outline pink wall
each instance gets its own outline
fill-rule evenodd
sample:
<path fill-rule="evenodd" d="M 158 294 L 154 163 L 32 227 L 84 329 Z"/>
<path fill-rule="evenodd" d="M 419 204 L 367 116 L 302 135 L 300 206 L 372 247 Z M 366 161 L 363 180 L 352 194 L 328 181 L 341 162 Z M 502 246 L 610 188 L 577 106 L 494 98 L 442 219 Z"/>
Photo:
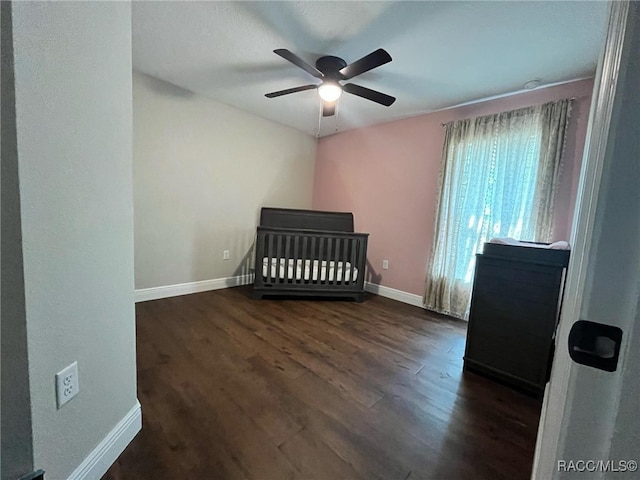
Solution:
<path fill-rule="evenodd" d="M 438 179 L 444 135 L 442 124 L 450 121 L 501 112 L 564 98 L 575 97 L 566 144 L 564 168 L 557 200 L 554 228 L 554 240 L 568 239 L 570 232 L 588 118 L 593 80 L 583 80 L 512 96 L 349 131 L 320 139 L 317 150 L 313 203 L 315 209 L 354 212 L 357 231 L 370 233 L 368 256 L 371 271 L 368 281 L 421 296 L 433 240 Z M 382 259 L 389 259 L 389 270 L 382 270 Z"/>

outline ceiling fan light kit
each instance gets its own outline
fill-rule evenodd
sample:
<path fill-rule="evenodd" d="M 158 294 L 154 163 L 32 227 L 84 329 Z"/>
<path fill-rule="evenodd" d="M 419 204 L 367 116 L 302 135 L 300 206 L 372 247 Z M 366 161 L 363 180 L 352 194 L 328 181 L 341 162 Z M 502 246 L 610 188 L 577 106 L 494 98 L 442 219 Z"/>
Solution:
<path fill-rule="evenodd" d="M 321 98 L 326 102 L 333 102 L 337 100 L 341 96 L 342 92 L 342 87 L 336 82 L 329 80 L 323 82 L 318 88 L 318 93 Z"/>
<path fill-rule="evenodd" d="M 390 96 L 383 93 L 354 84 L 348 83 L 343 85 L 339 82 L 349 79 L 385 64 L 392 60 L 391 56 L 383 49 L 379 49 L 350 64 L 338 57 L 332 56 L 324 56 L 317 59 L 315 68 L 287 49 L 275 49 L 275 53 L 317 78 L 322 80 L 322 84 L 316 85 L 312 84 L 269 93 L 264 96 L 271 98 L 312 89 L 317 89 L 319 95 L 324 102 L 323 109 L 323 116 L 330 116 L 335 114 L 335 105 L 333 105 L 341 95 L 343 91 L 366 99 L 388 107 L 395 102 L 395 97 Z"/>

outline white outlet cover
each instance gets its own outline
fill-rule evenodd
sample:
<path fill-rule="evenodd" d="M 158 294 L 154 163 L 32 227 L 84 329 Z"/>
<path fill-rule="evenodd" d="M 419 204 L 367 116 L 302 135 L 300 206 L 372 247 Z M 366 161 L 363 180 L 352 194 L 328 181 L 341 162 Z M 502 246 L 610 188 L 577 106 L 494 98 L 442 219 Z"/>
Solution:
<path fill-rule="evenodd" d="M 384 269 L 388 269 L 389 267 L 389 265 L 388 260 L 383 260 L 382 263 L 382 268 Z"/>
<path fill-rule="evenodd" d="M 78 370 L 77 360 L 73 362 L 73 363 L 55 375 L 56 385 L 56 390 L 57 408 L 59 409 L 79 393 Z"/>

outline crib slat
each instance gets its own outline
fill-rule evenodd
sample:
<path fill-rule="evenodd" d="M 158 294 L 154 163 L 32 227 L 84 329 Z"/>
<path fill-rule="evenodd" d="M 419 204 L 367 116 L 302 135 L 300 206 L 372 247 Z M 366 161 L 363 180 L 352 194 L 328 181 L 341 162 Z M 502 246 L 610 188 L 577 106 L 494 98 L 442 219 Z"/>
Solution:
<path fill-rule="evenodd" d="M 353 238 L 349 240 L 350 242 L 350 251 L 351 253 L 350 262 L 349 283 L 350 285 L 355 283 L 354 275 L 354 271 L 356 264 L 356 255 L 358 244 L 359 242 L 357 238 Z M 363 274 L 363 272 L 359 272 L 359 275 Z"/>
<path fill-rule="evenodd" d="M 343 285 L 349 285 L 350 283 L 349 278 L 350 280 L 350 259 L 349 255 L 350 251 L 351 239 L 347 237 L 344 241 L 344 250 L 342 258 L 344 262 L 343 265 Z"/>
<path fill-rule="evenodd" d="M 276 267 L 275 283 L 280 284 L 282 283 L 282 279 L 280 275 L 280 270 L 282 266 L 282 242 L 283 238 L 282 234 L 276 234 L 276 250 L 275 254 L 277 269 Z"/>
<path fill-rule="evenodd" d="M 366 239 L 361 239 L 358 241 L 357 258 L 357 265 L 360 270 L 357 281 L 357 285 L 364 285 L 365 268 L 366 260 Z"/>
<path fill-rule="evenodd" d="M 305 284 L 308 283 L 305 278 L 305 270 L 307 263 L 308 254 L 307 250 L 308 242 L 308 238 L 306 235 L 302 237 L 302 241 L 301 262 L 302 267 L 301 283 Z"/>
<path fill-rule="evenodd" d="M 322 263 L 324 258 L 323 253 L 324 255 L 324 251 L 325 237 L 318 237 L 319 248 L 318 263 L 318 277 L 317 279 L 318 283 L 324 283 L 322 279 Z"/>
<path fill-rule="evenodd" d="M 334 269 L 334 280 L 337 285 L 341 284 L 342 277 L 342 273 L 339 268 L 340 262 L 341 261 L 340 248 L 341 243 L 340 238 L 336 238 L 335 241 Z"/>
<path fill-rule="evenodd" d="M 277 267 L 278 269 L 277 262 L 277 239 L 276 235 L 271 235 L 271 247 L 270 245 L 271 250 L 270 254 L 271 260 L 271 268 L 270 272 L 271 278 L 271 284 L 277 282 Z M 273 270 L 273 266 L 275 263 L 275 273 Z"/>
<path fill-rule="evenodd" d="M 294 235 L 293 238 L 293 280 L 294 283 L 300 283 L 300 279 L 297 274 L 298 270 L 299 254 L 299 235 Z"/>
<path fill-rule="evenodd" d="M 266 245 L 267 269 L 267 281 L 270 285 L 272 282 L 272 262 L 273 252 L 272 254 L 273 236 L 270 234 L 265 234 L 264 237 Z M 264 259 L 256 259 L 262 262 Z M 257 264 L 256 267 L 257 269 Z"/>
<path fill-rule="evenodd" d="M 328 247 L 327 247 L 326 270 L 326 277 L 328 285 L 333 285 L 335 278 L 335 267 L 334 270 L 334 275 L 330 277 L 330 264 L 332 257 L 332 248 L 333 240 L 331 237 L 327 237 L 327 243 Z"/>
<path fill-rule="evenodd" d="M 313 273 L 314 263 L 316 258 L 319 258 L 319 254 L 316 253 L 316 247 L 317 241 L 315 236 L 311 236 L 310 245 L 311 243 L 310 250 L 310 265 L 309 282 L 313 282 Z M 319 278 L 315 279 L 319 281 Z"/>
<path fill-rule="evenodd" d="M 289 235 L 285 235 L 285 242 L 284 261 L 285 269 L 284 278 L 285 276 L 284 283 L 291 283 L 292 279 L 289 273 L 289 261 L 291 257 L 291 244 L 290 246 L 291 236 Z"/>

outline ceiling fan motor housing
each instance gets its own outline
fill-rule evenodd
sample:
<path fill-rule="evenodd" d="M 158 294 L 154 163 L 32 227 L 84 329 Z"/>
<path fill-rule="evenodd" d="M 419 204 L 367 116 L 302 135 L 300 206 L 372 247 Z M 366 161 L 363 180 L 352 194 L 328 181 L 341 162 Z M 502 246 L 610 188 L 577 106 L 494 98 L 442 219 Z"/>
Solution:
<path fill-rule="evenodd" d="M 341 79 L 342 77 L 338 71 L 347 66 L 346 61 L 341 58 L 333 56 L 324 56 L 317 59 L 315 64 L 316 68 L 320 71 L 327 77 L 337 79 Z"/>

